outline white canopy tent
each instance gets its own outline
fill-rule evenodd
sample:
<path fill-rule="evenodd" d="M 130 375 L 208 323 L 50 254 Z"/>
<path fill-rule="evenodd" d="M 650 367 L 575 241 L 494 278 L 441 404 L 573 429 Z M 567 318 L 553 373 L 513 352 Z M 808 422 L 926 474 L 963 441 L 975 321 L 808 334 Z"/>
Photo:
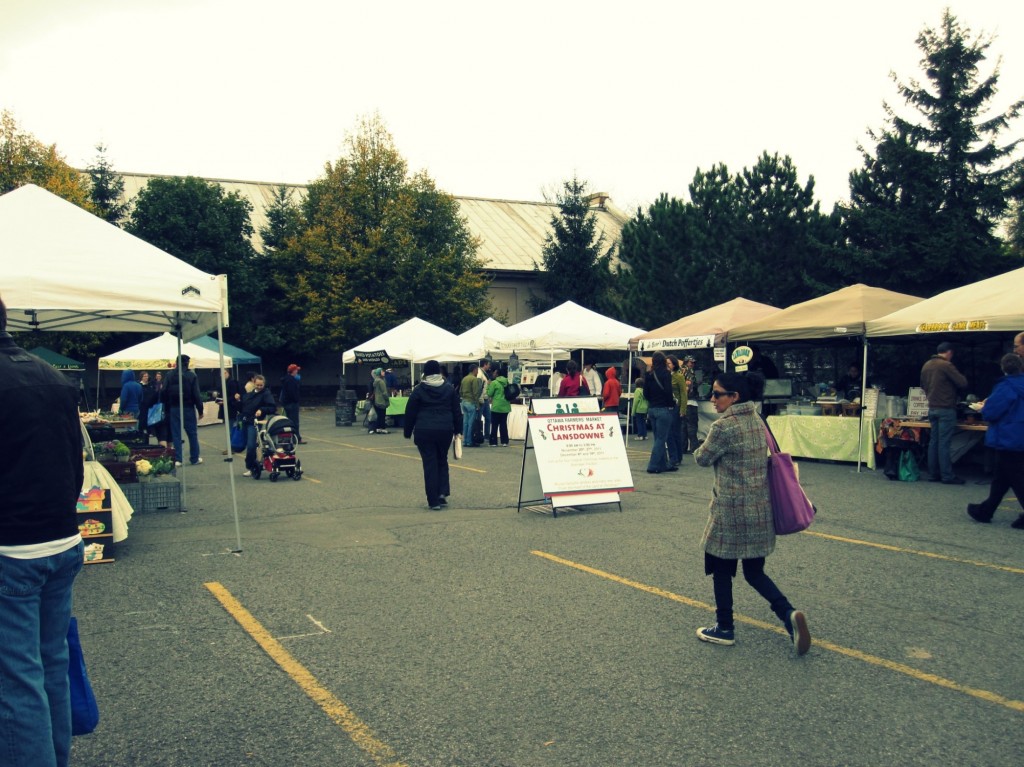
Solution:
<path fill-rule="evenodd" d="M 969 333 L 990 331 L 1015 333 L 1024 331 L 1024 267 L 958 288 L 949 290 L 866 323 L 867 337 L 876 337 L 936 333 Z"/>
<path fill-rule="evenodd" d="M 209 275 L 59 197 L 31 184 L 0 196 L 0 261 L 3 271 L 3 298 L 8 310 L 8 330 L 15 332 L 38 331 L 152 332 L 169 331 L 185 342 L 216 329 L 221 344 L 228 313 L 226 275 Z M 235 521 L 238 552 L 242 550 L 232 463 L 227 462 Z M 230 445 L 229 424 L 224 424 L 225 444 Z"/>
<path fill-rule="evenodd" d="M 391 360 L 398 359 L 415 360 L 421 350 L 455 345 L 457 336 L 450 332 L 419 318 L 414 317 L 387 331 L 343 353 L 343 366 L 364 359 L 374 361 L 374 355 L 379 353 Z"/>
<path fill-rule="evenodd" d="M 160 335 L 112 354 L 99 358 L 98 363 L 99 370 L 148 369 L 165 369 L 177 364 L 179 353 L 178 337 L 166 332 Z M 233 365 L 233 359 L 229 356 L 222 357 L 216 352 L 194 343 L 186 342 L 180 345 L 180 354 L 190 356 L 190 368 L 219 368 L 222 363 L 229 367 Z"/>
<path fill-rule="evenodd" d="M 496 359 L 508 359 L 513 352 L 489 349 L 485 339 L 506 332 L 508 328 L 493 318 L 487 318 L 479 324 L 457 336 L 454 344 L 446 345 L 423 351 L 412 361 L 422 363 L 432 359 L 440 361 L 463 362 L 482 359 L 488 355 Z M 517 355 L 522 359 L 568 359 L 568 352 L 561 350 L 524 350 Z"/>
<path fill-rule="evenodd" d="M 556 307 L 503 330 L 484 337 L 485 346 L 492 351 L 515 352 L 520 355 L 529 350 L 573 349 L 606 350 L 627 350 L 631 338 L 644 333 L 644 329 L 631 326 L 568 301 Z"/>

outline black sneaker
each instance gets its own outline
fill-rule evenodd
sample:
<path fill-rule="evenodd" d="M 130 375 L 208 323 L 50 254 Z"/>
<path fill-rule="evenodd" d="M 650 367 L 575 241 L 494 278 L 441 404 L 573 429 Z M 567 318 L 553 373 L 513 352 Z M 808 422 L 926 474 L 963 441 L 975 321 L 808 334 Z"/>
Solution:
<path fill-rule="evenodd" d="M 735 645 L 735 630 L 729 630 L 721 629 L 717 623 L 711 627 L 703 627 L 698 629 L 696 633 L 699 639 L 706 642 L 730 646 Z"/>
<path fill-rule="evenodd" d="M 439 505 L 442 506 L 447 506 L 448 504 L 447 497 L 443 495 L 439 496 Z"/>
<path fill-rule="evenodd" d="M 805 614 L 799 610 L 794 610 L 789 613 L 787 629 L 790 633 L 797 656 L 801 656 L 807 652 L 811 645 L 811 636 L 808 628 Z"/>
<path fill-rule="evenodd" d="M 942 484 L 953 485 L 961 485 L 965 484 L 965 480 L 960 477 L 953 477 L 952 479 L 946 480 L 941 480 Z"/>
<path fill-rule="evenodd" d="M 1024 514 L 1021 514 L 1015 521 L 1010 524 L 1011 528 L 1018 529 L 1024 529 Z"/>
<path fill-rule="evenodd" d="M 982 506 L 977 504 L 968 504 L 967 509 L 967 513 L 974 521 L 981 523 L 991 523 L 991 517 L 986 517 L 982 509 Z"/>

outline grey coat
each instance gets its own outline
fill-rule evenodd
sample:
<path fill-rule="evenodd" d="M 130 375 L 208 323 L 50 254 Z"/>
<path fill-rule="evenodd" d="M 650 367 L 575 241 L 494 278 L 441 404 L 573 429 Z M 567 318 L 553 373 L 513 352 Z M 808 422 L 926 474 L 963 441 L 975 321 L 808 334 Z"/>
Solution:
<path fill-rule="evenodd" d="M 702 466 L 714 465 L 715 480 L 709 518 L 701 542 L 706 552 L 723 559 L 748 559 L 768 556 L 775 548 L 775 535 L 767 478 L 767 444 L 764 424 L 756 410 L 756 402 L 743 402 L 730 407 L 712 424 L 706 440 L 694 453 L 696 462 Z"/>

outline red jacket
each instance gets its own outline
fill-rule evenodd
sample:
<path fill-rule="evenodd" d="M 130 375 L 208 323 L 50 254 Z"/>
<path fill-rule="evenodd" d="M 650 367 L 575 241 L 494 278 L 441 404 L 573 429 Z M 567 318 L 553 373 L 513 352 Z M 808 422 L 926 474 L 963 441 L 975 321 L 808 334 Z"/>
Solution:
<path fill-rule="evenodd" d="M 606 372 L 606 378 L 602 393 L 603 407 L 607 409 L 612 408 L 618 408 L 621 394 L 621 385 L 617 378 L 617 373 L 615 367 L 609 367 Z"/>

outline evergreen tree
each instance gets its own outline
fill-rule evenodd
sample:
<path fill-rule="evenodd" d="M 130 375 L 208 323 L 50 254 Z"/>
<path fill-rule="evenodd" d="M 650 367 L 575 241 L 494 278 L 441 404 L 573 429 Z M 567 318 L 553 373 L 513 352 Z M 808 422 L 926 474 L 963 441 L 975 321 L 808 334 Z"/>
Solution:
<path fill-rule="evenodd" d="M 120 225 L 122 220 L 127 216 L 130 205 L 124 199 L 124 179 L 114 171 L 106 155 L 106 148 L 102 143 L 96 146 L 97 156 L 93 163 L 86 168 L 91 181 L 90 199 L 96 214 L 110 223 Z"/>
<path fill-rule="evenodd" d="M 267 224 L 259 229 L 259 234 L 262 240 L 263 255 L 269 255 L 285 246 L 289 240 L 298 234 L 302 225 L 302 217 L 299 205 L 292 200 L 292 189 L 284 185 L 280 185 L 274 191 L 272 200 L 265 213 L 267 220 Z"/>
<path fill-rule="evenodd" d="M 542 254 L 543 268 L 535 262 L 534 273 L 544 295 L 531 294 L 528 301 L 535 313 L 540 313 L 569 300 L 595 311 L 607 311 L 610 307 L 611 263 L 614 247 L 605 248 L 605 235 L 598 231 L 597 217 L 591 209 L 585 182 L 574 176 L 572 180 L 564 182 L 562 191 L 557 196 L 558 213 L 551 216 L 551 230 L 546 236 Z"/>
<path fill-rule="evenodd" d="M 357 130 L 346 138 L 347 154 L 325 167 L 325 175 L 311 183 L 302 210 L 302 220 L 298 234 L 273 253 L 270 272 L 278 284 L 277 312 L 290 347 L 300 351 L 348 347 L 385 330 L 400 321 L 416 316 L 455 331 L 467 329 L 488 315 L 487 286 L 476 254 L 478 245 L 461 217 L 454 197 L 438 190 L 425 172 L 409 176 L 406 165 L 379 116 L 363 119 Z"/>
<path fill-rule="evenodd" d="M 999 137 L 1019 114 L 1024 101 L 1018 101 L 999 114 L 989 115 L 989 104 L 996 92 L 999 74 L 998 62 L 989 76 L 982 78 L 978 71 L 992 40 L 971 37 L 947 8 L 938 31 L 927 27 L 916 40 L 923 54 L 922 65 L 930 87 L 911 80 L 907 85 L 897 81 L 898 93 L 917 114 L 917 121 L 902 116 L 885 104 L 888 125 L 879 133 L 868 134 L 876 143 L 873 153 L 863 150 L 864 166 L 850 175 L 851 203 L 843 209 L 845 230 L 850 242 L 859 249 L 860 262 L 878 276 L 882 285 L 927 296 L 1001 272 L 1019 265 L 1007 257 L 996 233 L 1021 172 L 1021 159 L 1015 159 L 1018 141 L 998 144 Z"/>

